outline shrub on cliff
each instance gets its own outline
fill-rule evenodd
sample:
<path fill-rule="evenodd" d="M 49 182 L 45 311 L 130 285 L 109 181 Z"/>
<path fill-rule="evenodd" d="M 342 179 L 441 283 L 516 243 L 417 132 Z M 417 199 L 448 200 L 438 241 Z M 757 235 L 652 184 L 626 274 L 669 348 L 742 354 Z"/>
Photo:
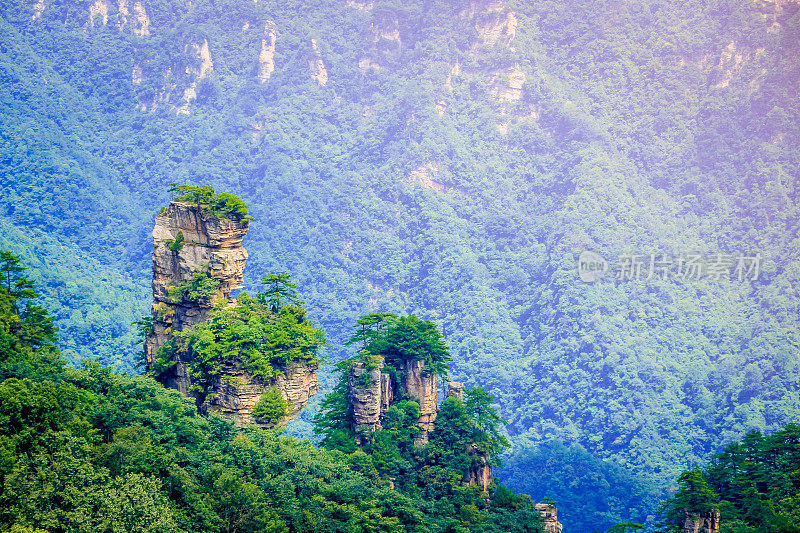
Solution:
<path fill-rule="evenodd" d="M 253 297 L 243 293 L 238 296 L 234 306 L 220 304 L 211 313 L 209 320 L 182 331 L 173 333 L 179 350 L 188 352 L 193 360 L 189 369 L 195 389 L 206 394 L 224 364 L 241 365 L 252 375 L 265 379 L 273 377 L 294 360 L 311 364 L 319 362 L 318 352 L 325 342 L 325 335 L 321 330 L 314 328 L 307 318 L 305 309 L 295 305 L 285 305 L 276 312 L 272 311 L 264 295 L 260 293 Z"/>
<path fill-rule="evenodd" d="M 225 192 L 216 193 L 212 186 L 206 185 L 201 187 L 188 185 L 179 185 L 174 183 L 169 185 L 171 191 L 177 194 L 175 201 L 192 203 L 198 205 L 207 214 L 220 218 L 225 218 L 246 224 L 255 218 L 248 216 L 248 207 L 238 196 Z"/>
<path fill-rule="evenodd" d="M 208 300 L 214 297 L 217 293 L 219 286 L 219 281 L 208 274 L 207 272 L 198 270 L 192 273 L 192 278 L 181 282 L 177 285 L 169 287 L 168 290 L 170 297 L 177 302 L 186 301 L 195 301 Z"/>
<path fill-rule="evenodd" d="M 501 492 L 496 504 L 488 508 L 474 486 L 437 501 L 425 498 L 417 491 L 394 491 L 376 469 L 373 458 L 361 451 L 348 455 L 314 447 L 309 443 L 255 428 L 237 429 L 232 422 L 218 416 L 200 417 L 193 401 L 145 376 L 127 376 L 89 361 L 83 369 L 68 369 L 58 357 L 53 332 L 42 326 L 53 322 L 44 310 L 29 320 L 26 310 L 18 314 L 13 308 L 18 301 L 5 286 L 0 286 L 0 376 L 7 377 L 0 384 L 0 531 L 83 533 L 89 531 L 160 533 L 210 533 L 270 531 L 314 533 L 343 531 L 408 533 L 481 532 L 490 533 L 541 532 L 541 523 L 528 498 Z M 387 436 L 412 447 L 407 423 L 416 416 L 413 402 L 406 403 L 409 410 L 398 408 L 387 423 Z M 263 416 L 278 416 L 280 403 L 269 390 Z M 392 453 L 392 439 L 387 439 L 386 464 L 406 457 Z M 237 318 L 231 326 L 247 332 L 247 322 Z M 255 298 L 242 305 L 268 305 Z"/>
<path fill-rule="evenodd" d="M 800 425 L 790 424 L 783 429 L 767 437 L 756 431 L 750 432 L 739 442 L 730 443 L 722 452 L 714 455 L 704 467 L 684 472 L 679 478 L 679 491 L 661 506 L 661 531 L 669 533 L 682 530 L 685 511 L 692 515 L 719 509 L 721 531 L 733 533 L 800 533 Z"/>
<path fill-rule="evenodd" d="M 261 396 L 259 400 L 252 410 L 252 415 L 258 419 L 261 423 L 274 425 L 284 417 L 287 413 L 287 403 L 280 390 L 273 386 L 266 390 Z"/>
<path fill-rule="evenodd" d="M 383 357 L 389 371 L 393 371 L 407 361 L 415 360 L 424 362 L 422 373 L 429 374 L 447 375 L 447 364 L 451 359 L 450 351 L 437 327 L 433 322 L 420 319 L 413 315 L 400 317 L 387 313 L 377 313 L 364 316 L 357 322 L 357 330 L 347 344 L 361 342 L 363 346 L 362 352 Z"/>

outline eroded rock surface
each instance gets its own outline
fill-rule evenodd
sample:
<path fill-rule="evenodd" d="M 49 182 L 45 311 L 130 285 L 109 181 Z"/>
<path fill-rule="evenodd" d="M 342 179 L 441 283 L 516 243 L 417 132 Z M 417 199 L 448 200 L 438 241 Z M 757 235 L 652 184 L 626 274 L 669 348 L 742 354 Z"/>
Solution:
<path fill-rule="evenodd" d="M 683 533 L 719 533 L 720 525 L 720 512 L 716 510 L 699 513 L 692 513 L 684 512 L 684 520 Z"/>
<path fill-rule="evenodd" d="M 418 402 L 420 406 L 420 412 L 419 425 L 423 432 L 417 439 L 418 444 L 428 442 L 428 435 L 434 428 L 434 423 L 438 410 L 437 394 L 438 376 L 434 374 L 425 374 L 424 369 L 424 362 L 416 360 L 406 360 L 402 369 L 401 386 L 407 395 Z"/>
<path fill-rule="evenodd" d="M 352 422 L 352 428 L 356 433 L 359 446 L 372 434 L 382 428 L 382 418 L 387 409 L 398 399 L 407 398 L 414 400 L 420 405 L 420 416 L 418 424 L 423 431 L 416 440 L 417 445 L 428 441 L 428 435 L 434 428 L 434 422 L 438 413 L 437 390 L 438 380 L 436 374 L 430 375 L 424 373 L 424 361 L 409 360 L 404 362 L 397 375 L 397 382 L 390 375 L 381 371 L 384 365 L 382 361 L 374 368 L 367 370 L 362 362 L 354 363 L 350 368 L 348 376 L 348 401 Z"/>
<path fill-rule="evenodd" d="M 231 291 L 242 286 L 243 272 L 248 255 L 241 243 L 248 230 L 248 224 L 208 214 L 194 204 L 174 201 L 157 216 L 153 233 L 153 330 L 144 343 L 148 367 L 156 361 L 159 348 L 168 340 L 173 332 L 181 331 L 209 319 L 213 307 L 220 302 L 236 305 L 235 301 L 228 300 Z M 202 396 L 192 389 L 192 380 L 189 371 L 192 360 L 190 353 L 178 349 L 174 357 L 177 363 L 159 378 L 164 384 L 196 399 L 201 411 L 217 411 L 232 417 L 238 425 L 257 423 L 263 427 L 282 426 L 298 415 L 312 396 L 318 392 L 317 364 L 290 363 L 286 368 L 276 368 L 279 374 L 269 379 L 262 379 L 251 375 L 239 365 L 231 363 L 224 364 L 207 395 Z M 286 416 L 275 424 L 262 423 L 253 417 L 252 411 L 263 393 L 275 386 L 281 393 L 288 406 Z M 194 300 L 178 299 L 170 295 L 169 289 L 191 279 L 196 272 L 205 272 L 219 284 L 215 295 Z M 176 245 L 182 235 L 183 245 Z"/>
<path fill-rule="evenodd" d="M 356 433 L 358 444 L 363 444 L 366 438 L 382 428 L 381 419 L 383 414 L 392 403 L 393 395 L 391 380 L 388 374 L 382 373 L 383 364 L 381 361 L 376 368 L 367 369 L 363 363 L 355 363 L 350 369 L 348 377 L 348 402 L 353 423 L 353 429 Z"/>
<path fill-rule="evenodd" d="M 562 533 L 563 527 L 557 518 L 557 510 L 554 505 L 546 503 L 535 503 L 535 509 L 540 512 L 544 522 L 544 531 L 547 533 Z"/>
<path fill-rule="evenodd" d="M 464 387 L 463 383 L 457 382 L 448 382 L 448 388 L 447 397 L 455 396 L 458 400 L 463 401 L 464 391 Z"/>
<path fill-rule="evenodd" d="M 480 487 L 482 491 L 486 492 L 493 478 L 491 473 L 490 458 L 487 454 L 478 450 L 474 443 L 467 446 L 467 451 L 473 458 L 473 464 L 469 469 L 464 480 L 466 483 Z"/>
<path fill-rule="evenodd" d="M 248 228 L 246 224 L 206 215 L 192 203 L 172 202 L 168 208 L 157 216 L 153 233 L 153 298 L 152 313 L 154 321 L 153 333 L 146 339 L 145 350 L 148 366 L 154 362 L 158 350 L 173 331 L 180 331 L 206 320 L 213 306 L 219 301 L 227 298 L 232 290 L 241 287 L 247 252 L 241 245 Z M 196 271 L 205 271 L 220 284 L 218 292 L 214 297 L 193 301 L 177 301 L 169 295 L 169 288 L 191 279 Z M 189 390 L 187 362 L 179 360 L 171 377 L 165 384 L 187 394 Z M 183 245 L 177 250 L 170 249 L 169 242 L 175 242 L 179 237 L 179 231 L 183 238 Z"/>
<path fill-rule="evenodd" d="M 284 426 L 299 414 L 308 403 L 310 397 L 316 394 L 319 390 L 316 372 L 318 365 L 291 363 L 281 374 L 265 380 L 251 375 L 239 367 L 230 364 L 222 369 L 222 377 L 215 382 L 206 409 L 220 412 L 233 418 L 237 425 L 257 424 L 263 427 Z M 274 424 L 267 424 L 253 417 L 252 411 L 265 391 L 273 387 L 277 388 L 281 393 L 288 406 L 286 416 Z"/>

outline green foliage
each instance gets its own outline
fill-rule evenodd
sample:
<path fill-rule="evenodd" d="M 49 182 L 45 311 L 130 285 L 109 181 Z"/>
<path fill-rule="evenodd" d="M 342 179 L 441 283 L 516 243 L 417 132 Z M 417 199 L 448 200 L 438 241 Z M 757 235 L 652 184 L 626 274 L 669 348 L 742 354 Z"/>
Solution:
<path fill-rule="evenodd" d="M 170 250 L 174 252 L 179 252 L 183 248 L 184 244 L 184 237 L 183 233 L 180 229 L 176 235 L 175 239 L 169 239 L 165 240 L 165 243 Z"/>
<path fill-rule="evenodd" d="M 288 405 L 280 390 L 273 386 L 265 391 L 261 396 L 259 400 L 252 410 L 252 414 L 262 423 L 274 425 L 284 417 L 286 416 Z"/>
<path fill-rule="evenodd" d="M 500 431 L 503 422 L 493 405 L 494 397 L 480 387 L 474 387 L 465 389 L 463 403 L 467 414 L 474 421 L 475 429 L 472 441 L 480 452 L 488 454 L 493 460 L 492 464 L 501 466 L 499 456 L 510 447 L 510 443 Z"/>
<path fill-rule="evenodd" d="M 661 507 L 662 523 L 665 532 L 682 526 L 683 509 L 691 513 L 713 509 L 720 509 L 722 529 L 725 533 L 740 533 L 756 531 L 767 533 L 790 533 L 800 531 L 800 524 L 797 520 L 797 504 L 800 500 L 800 425 L 790 424 L 783 429 L 765 437 L 759 432 L 750 432 L 739 442 L 728 445 L 723 452 L 714 455 L 702 470 L 688 470 L 679 477 L 679 491 Z"/>
<path fill-rule="evenodd" d="M 631 522 L 621 522 L 616 524 L 615 524 L 608 529 L 605 533 L 626 533 L 639 530 L 644 529 L 645 525 Z"/>
<path fill-rule="evenodd" d="M 384 329 L 398 319 L 397 315 L 386 313 L 371 313 L 358 319 L 356 328 L 356 332 L 345 344 L 349 346 L 356 343 L 362 343 L 362 349 L 367 350 L 368 346 L 375 340 L 384 335 Z"/>
<path fill-rule="evenodd" d="M 265 531 L 309 533 L 328 531 L 443 533 L 451 530 L 493 533 L 541 531 L 541 522 L 530 500 L 499 487 L 487 498 L 474 489 L 454 482 L 449 498 L 428 499 L 412 486 L 406 491 L 392 490 L 376 467 L 407 473 L 406 455 L 413 452 L 413 423 L 420 414 L 415 402 L 400 402 L 388 414 L 385 432 L 372 456 L 358 450 L 350 455 L 316 448 L 309 443 L 255 428 L 237 429 L 231 421 L 215 416 L 199 417 L 194 401 L 143 376 L 126 376 L 89 361 L 82 369 L 66 369 L 61 361 L 44 367 L 29 341 L 16 335 L 24 330 L 5 331 L 20 346 L 32 348 L 9 369 L 9 342 L 0 343 L 0 373 L 4 376 L 24 365 L 28 376 L 0 379 L 0 529 L 20 533 L 105 531 L 110 532 L 224 533 Z M 264 393 L 255 413 L 268 418 L 278 416 L 277 388 Z M 0 308 L 0 325 L 18 322 L 8 305 Z M 0 286 L 0 294 L 9 297 L 8 289 Z"/>
<path fill-rule="evenodd" d="M 12 289 L 12 280 L 17 280 L 16 276 L 27 269 L 21 265 L 20 258 L 6 251 L 0 251 L 0 273 L 6 286 L 7 291 L 13 294 Z"/>
<path fill-rule="evenodd" d="M 229 219 L 237 222 L 247 224 L 255 218 L 248 216 L 247 206 L 239 197 L 227 192 L 216 193 L 212 186 L 206 185 L 201 187 L 185 185 L 170 184 L 170 191 L 177 194 L 175 201 L 192 203 L 201 207 L 205 213 L 211 216 Z"/>
<path fill-rule="evenodd" d="M 138 320 L 137 320 L 132 323 L 137 328 L 140 340 L 144 341 L 145 338 L 153 333 L 154 327 L 154 319 L 152 315 L 147 315 Z"/>
<path fill-rule="evenodd" d="M 213 298 L 217 295 L 219 287 L 219 280 L 211 276 L 208 272 L 201 270 L 197 270 L 192 273 L 192 277 L 179 283 L 178 285 L 168 287 L 168 293 L 175 302 L 190 301 L 196 302 L 201 301 L 207 301 Z"/>
<path fill-rule="evenodd" d="M 309 322 L 304 308 L 294 305 L 285 305 L 277 312 L 273 312 L 262 293 L 253 298 L 242 292 L 238 297 L 234 306 L 220 304 L 211 312 L 209 320 L 182 331 L 173 333 L 178 349 L 186 352 L 191 358 L 190 371 L 194 385 L 200 393 L 206 393 L 220 373 L 222 366 L 228 364 L 241 365 L 253 375 L 265 379 L 271 378 L 295 361 L 314 364 L 320 361 L 318 351 L 325 343 L 324 333 Z"/>
<path fill-rule="evenodd" d="M 0 369 L 0 379 L 13 377 L 22 378 L 38 372 L 53 372 L 64 363 L 56 350 L 57 330 L 52 317 L 40 306 L 30 300 L 34 297 L 27 291 L 32 291 L 33 283 L 24 278 L 15 278 L 13 285 L 6 277 L 6 286 L 0 287 Z M 25 291 L 21 292 L 14 289 L 20 279 L 27 281 Z M 11 272 L 19 273 L 23 270 L 15 260 L 11 265 L 18 267 Z M 20 298 L 29 299 L 23 307 L 19 305 Z M 11 254 L 3 254 L 4 259 Z"/>
<path fill-rule="evenodd" d="M 453 379 L 485 386 L 494 395 L 518 450 L 559 439 L 606 478 L 623 464 L 643 487 L 671 485 L 680 471 L 754 429 L 775 432 L 800 414 L 797 362 L 798 305 L 796 168 L 800 167 L 800 110 L 794 84 L 799 75 L 794 4 L 740 1 L 608 3 L 574 2 L 513 2 L 517 26 L 490 46 L 476 30 L 506 15 L 476 9 L 455 17 L 453 2 L 377 3 L 372 11 L 355 10 L 346 3 L 193 1 L 190 8 L 159 0 L 144 3 L 152 22 L 147 36 L 136 36 L 112 7 L 108 24 L 88 25 L 88 4 L 56 0 L 34 21 L 31 2 L 12 0 L 1 4 L 0 98 L 0 247 L 24 258 L 59 329 L 61 351 L 73 365 L 88 357 L 132 371 L 134 328 L 125 328 L 149 306 L 151 214 L 167 200 L 166 181 L 194 179 L 241 195 L 268 230 L 246 237 L 249 254 L 261 272 L 291 271 L 336 347 L 349 337 L 348 325 L 367 312 L 396 309 L 438 322 L 451 350 Z M 678 256 L 691 250 L 760 251 L 768 261 L 758 283 L 695 282 L 671 279 L 585 285 L 575 280 L 573 249 L 597 249 L 610 259 L 625 251 Z M 605 492 L 593 481 L 564 494 L 582 510 L 561 506 L 578 532 L 652 514 L 630 496 L 634 483 L 600 500 L 582 487 Z M 268 20 L 279 30 L 275 70 L 265 84 L 254 78 L 253 68 Z M 317 40 L 330 80 L 322 88 L 308 75 L 309 34 Z M 502 87 L 512 67 L 526 74 L 518 101 L 502 100 Z M 198 83 L 195 47 L 208 40 L 215 71 Z M 364 38 L 396 18 L 401 41 Z M 198 98 L 179 114 L 185 90 L 197 81 Z M 595 513 L 608 516 L 596 524 L 580 522 Z M 142 67 L 142 82 L 133 83 L 132 66 Z M 359 71 L 362 57 L 381 67 Z M 337 349 L 331 360 L 341 361 L 353 353 Z"/>
<path fill-rule="evenodd" d="M 268 287 L 260 297 L 264 299 L 269 305 L 273 312 L 278 312 L 282 306 L 286 303 L 297 306 L 302 306 L 303 302 L 299 300 L 298 294 L 296 290 L 297 285 L 290 282 L 293 275 L 285 273 L 280 274 L 272 274 L 261 278 L 261 283 Z"/>
<path fill-rule="evenodd" d="M 630 521 L 630 517 L 642 517 L 643 521 L 665 496 L 654 483 L 646 484 L 626 467 L 609 461 L 602 461 L 579 445 L 567 446 L 558 441 L 550 441 L 542 444 L 518 443 L 512 453 L 504 457 L 504 467 L 495 473 L 511 489 L 519 493 L 530 494 L 536 502 L 558 502 L 559 520 L 578 531 L 604 531 L 616 523 Z M 571 480 L 569 484 L 564 483 L 565 478 Z"/>
<path fill-rule="evenodd" d="M 339 375 L 337 382 L 331 391 L 325 395 L 320 403 L 320 408 L 313 418 L 316 434 L 322 436 L 321 445 L 332 450 L 340 450 L 346 453 L 352 453 L 356 450 L 355 435 L 352 430 L 352 415 L 348 403 L 348 390 L 349 364 L 346 362 L 337 364 Z"/>
<path fill-rule="evenodd" d="M 364 449 L 377 476 L 390 482 L 400 493 L 421 495 L 424 499 L 433 501 L 442 519 L 440 526 L 445 530 L 481 530 L 494 531 L 496 526 L 501 531 L 535 530 L 540 524 L 539 514 L 533 510 L 530 500 L 521 499 L 501 486 L 493 486 L 490 495 L 482 495 L 479 487 L 465 483 L 473 472 L 488 464 L 499 464 L 499 457 L 510 444 L 500 432 L 501 421 L 492 403 L 493 397 L 478 387 L 465 390 L 465 401 L 450 396 L 442 405 L 427 443 L 417 442 L 423 430 L 419 427 L 420 407 L 416 400 L 402 399 L 396 401 L 382 413 L 381 428 L 373 433 L 363 435 Z M 323 400 L 314 421 L 323 446 L 350 454 L 361 453 L 356 447 L 352 416 L 348 403 L 348 382 L 352 365 L 362 363 L 366 375 L 388 356 L 394 364 L 416 358 L 434 362 L 448 350 L 432 323 L 424 323 L 415 317 L 398 317 L 386 314 L 374 314 L 362 317 L 351 343 L 362 343 L 365 347 L 356 356 L 337 365 L 340 375 L 336 386 Z M 513 524 L 507 520 L 508 514 L 528 514 L 528 523 Z M 355 386 L 367 387 L 372 383 L 355 381 Z M 488 501 L 493 502 L 487 512 Z"/>
<path fill-rule="evenodd" d="M 364 316 L 359 320 L 356 333 L 348 343 L 364 342 L 363 352 L 382 357 L 388 366 L 398 369 L 404 362 L 415 360 L 424 362 L 423 373 L 443 375 L 447 375 L 447 364 L 451 359 L 449 349 L 435 324 L 427 320 L 422 320 L 413 315 L 401 317 L 383 313 Z"/>
<path fill-rule="evenodd" d="M 177 363 L 176 355 L 178 349 L 178 345 L 174 338 L 171 338 L 166 340 L 162 346 L 160 346 L 156 352 L 156 356 L 153 361 L 149 364 L 147 372 L 149 376 L 159 379 L 169 372 Z"/>

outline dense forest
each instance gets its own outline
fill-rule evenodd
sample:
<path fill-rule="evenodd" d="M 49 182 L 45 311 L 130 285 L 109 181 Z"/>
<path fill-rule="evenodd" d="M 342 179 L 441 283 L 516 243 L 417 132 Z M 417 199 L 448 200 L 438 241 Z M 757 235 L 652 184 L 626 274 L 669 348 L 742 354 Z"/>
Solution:
<path fill-rule="evenodd" d="M 800 429 L 797 424 L 789 424 L 783 429 L 767 437 L 756 431 L 750 432 L 739 442 L 729 444 L 722 452 L 715 454 L 704 467 L 684 472 L 678 479 L 679 488 L 676 494 L 661 506 L 661 531 L 668 532 L 681 531 L 686 514 L 719 513 L 721 517 L 720 531 L 724 533 L 790 533 L 800 531 Z"/>
<path fill-rule="evenodd" d="M 7 0 L 0 7 L 0 248 L 21 256 L 60 332 L 57 346 L 71 368 L 87 359 L 135 375 L 141 347 L 133 322 L 148 313 L 152 217 L 169 196 L 168 183 L 206 184 L 241 195 L 258 223 L 244 241 L 250 255 L 246 290 L 254 292 L 267 272 L 292 272 L 330 346 L 325 356 L 335 364 L 356 354 L 345 343 L 357 318 L 376 311 L 415 316 L 438 323 L 452 354 L 451 377 L 490 392 L 512 445 L 500 475 L 510 489 L 559 501 L 559 518 L 574 531 L 604 530 L 617 521 L 656 519 L 658 501 L 675 489 L 679 474 L 754 430 L 771 435 L 800 415 L 800 276 L 798 228 L 800 8 L 795 1 L 746 0 L 611 2 L 476 0 L 427 2 L 167 0 Z M 614 271 L 595 283 L 583 283 L 576 273 L 577 258 L 588 249 L 611 261 Z M 288 429 L 292 435 L 312 437 L 320 400 L 338 383 L 335 372 L 323 377 L 323 392 Z M 761 257 L 758 272 L 737 276 L 736 257 Z M 644 276 L 625 276 L 625 257 L 638 256 Z M 684 267 L 690 255 L 708 263 L 695 277 Z M 140 383 L 141 378 L 112 374 L 114 383 Z"/>
<path fill-rule="evenodd" d="M 466 451 L 466 444 L 497 451 L 497 416 L 486 393 L 475 388 L 464 402 L 450 397 L 428 445 L 412 446 L 416 419 L 403 418 L 416 404 L 405 400 L 384 430 L 393 439 L 375 438 L 384 445 L 368 451 L 315 448 L 311 443 L 253 427 L 238 430 L 231 421 L 217 415 L 199 416 L 195 402 L 145 376 L 130 377 L 88 360 L 81 369 L 68 368 L 55 347 L 57 336 L 52 317 L 37 304 L 33 281 L 21 275 L 24 268 L 17 257 L 3 251 L 3 277 L 9 281 L 0 290 L 0 529 L 17 533 L 64 532 L 318 532 L 535 532 L 543 530 L 539 513 L 528 496 L 517 496 L 501 485 L 492 484 L 489 493 L 462 481 L 469 463 Z M 395 486 L 388 475 L 403 463 L 415 459 L 419 479 Z"/>

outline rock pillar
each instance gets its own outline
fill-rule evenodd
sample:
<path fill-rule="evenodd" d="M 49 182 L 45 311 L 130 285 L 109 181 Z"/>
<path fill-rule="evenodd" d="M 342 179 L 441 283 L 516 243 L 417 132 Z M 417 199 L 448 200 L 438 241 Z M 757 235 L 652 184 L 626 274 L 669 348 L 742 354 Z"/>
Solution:
<path fill-rule="evenodd" d="M 544 503 L 535 503 L 535 509 L 540 512 L 544 523 L 544 531 L 547 533 L 562 533 L 563 527 L 557 518 L 557 510 L 555 505 Z"/>

